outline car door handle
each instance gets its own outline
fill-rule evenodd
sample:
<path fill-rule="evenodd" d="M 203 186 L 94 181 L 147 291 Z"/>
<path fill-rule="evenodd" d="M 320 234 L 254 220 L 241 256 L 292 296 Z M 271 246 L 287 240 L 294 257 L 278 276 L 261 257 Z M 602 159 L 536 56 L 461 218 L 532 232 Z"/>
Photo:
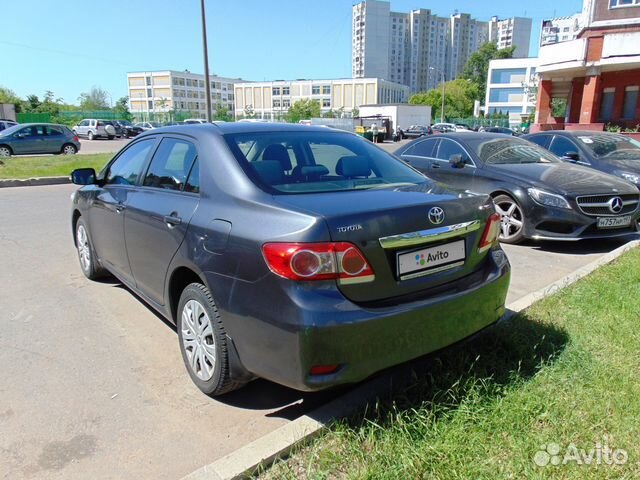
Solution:
<path fill-rule="evenodd" d="M 172 214 L 164 216 L 163 219 L 169 228 L 173 228 L 178 225 L 182 223 L 182 219 L 175 214 L 172 213 Z"/>
<path fill-rule="evenodd" d="M 440 168 L 440 164 L 435 162 L 431 164 L 431 168 L 434 169 L 438 169 Z"/>

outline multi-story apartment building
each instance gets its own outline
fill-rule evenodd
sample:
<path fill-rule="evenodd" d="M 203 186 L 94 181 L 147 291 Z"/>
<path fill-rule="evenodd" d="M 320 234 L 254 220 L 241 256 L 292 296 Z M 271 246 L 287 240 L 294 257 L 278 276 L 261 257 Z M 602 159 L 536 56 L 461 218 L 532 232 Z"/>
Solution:
<path fill-rule="evenodd" d="M 535 105 L 537 89 L 537 80 L 536 71 L 538 58 L 512 58 L 506 59 L 492 60 L 489 65 L 485 103 L 485 113 L 490 115 L 496 113 L 508 114 L 511 125 L 520 125 L 523 119 L 535 110 Z"/>
<path fill-rule="evenodd" d="M 583 13 L 584 26 L 575 40 L 541 46 L 539 55 L 538 74 L 540 78 L 536 112 L 536 123 L 531 130 L 568 129 L 582 129 L 602 130 L 605 124 L 614 123 L 624 127 L 634 127 L 640 123 L 640 49 L 640 0 L 584 0 Z M 553 116 L 552 102 L 557 99 L 565 99 L 567 108 L 563 117 Z"/>
<path fill-rule="evenodd" d="M 489 40 L 497 44 L 499 49 L 508 48 L 512 46 L 516 46 L 513 57 L 518 58 L 527 58 L 529 55 L 529 47 L 531 35 L 532 21 L 530 18 L 518 17 L 514 17 L 507 19 L 499 19 L 496 15 L 488 22 L 489 28 Z"/>
<path fill-rule="evenodd" d="M 318 101 L 322 114 L 332 110 L 339 114 L 351 115 L 354 109 L 366 104 L 377 104 L 406 103 L 409 95 L 409 87 L 377 78 L 352 79 L 275 81 L 235 83 L 235 116 L 243 116 L 250 112 L 257 118 L 268 119 L 276 118 L 284 115 L 297 100 L 310 99 Z"/>
<path fill-rule="evenodd" d="M 165 113 L 171 111 L 182 112 L 189 112 L 190 116 L 206 118 L 205 76 L 187 71 L 178 71 L 166 70 L 164 71 L 142 72 L 133 72 L 127 74 L 130 109 L 133 115 L 139 118 L 145 118 L 152 114 Z M 211 94 L 211 104 L 214 111 L 219 106 L 226 108 L 232 112 L 234 108 L 234 84 L 244 80 L 214 76 L 210 76 Z"/>
<path fill-rule="evenodd" d="M 540 40 L 540 46 L 541 46 L 568 41 L 575 40 L 583 27 L 583 16 L 581 12 L 570 16 L 554 18 L 542 21 Z"/>
<path fill-rule="evenodd" d="M 443 73 L 446 80 L 454 79 L 461 71 L 470 55 L 488 40 L 488 23 L 474 20 L 467 14 L 457 13 L 449 17 L 437 16 L 428 9 L 418 9 L 407 13 L 391 12 L 389 2 L 377 0 L 365 0 L 354 5 L 352 12 L 352 74 L 354 78 L 375 77 L 382 78 L 409 86 L 412 92 L 423 91 L 434 87 L 441 81 Z"/>

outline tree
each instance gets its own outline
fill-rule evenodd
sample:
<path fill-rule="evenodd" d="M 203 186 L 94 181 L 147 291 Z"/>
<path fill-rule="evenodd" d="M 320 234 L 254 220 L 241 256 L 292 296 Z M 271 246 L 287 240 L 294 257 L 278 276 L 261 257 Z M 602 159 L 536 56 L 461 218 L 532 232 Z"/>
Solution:
<path fill-rule="evenodd" d="M 320 103 L 316 100 L 306 99 L 302 99 L 297 101 L 289 108 L 288 113 L 289 121 L 293 123 L 298 123 L 302 119 L 320 118 L 321 110 Z"/>
<path fill-rule="evenodd" d="M 118 119 L 128 120 L 132 120 L 132 115 L 129 109 L 128 102 L 129 98 L 126 96 L 118 99 L 115 104 L 113 110 L 116 115 Z"/>
<path fill-rule="evenodd" d="M 470 80 L 478 86 L 477 97 L 473 100 L 482 100 L 481 96 L 484 96 L 486 89 L 486 84 L 489 66 L 489 61 L 496 59 L 512 58 L 516 47 L 514 46 L 503 49 L 498 49 L 496 44 L 492 42 L 487 42 L 480 47 L 477 51 L 470 56 L 465 66 L 461 77 Z"/>
<path fill-rule="evenodd" d="M 98 87 L 94 86 L 90 91 L 81 93 L 79 98 L 80 106 L 83 111 L 89 111 L 106 110 L 110 108 L 107 100 L 108 94 L 106 91 Z"/>
<path fill-rule="evenodd" d="M 466 118 L 473 115 L 474 102 L 478 95 L 478 86 L 469 80 L 461 79 L 457 79 L 445 83 L 445 118 Z M 426 92 L 415 94 L 409 99 L 409 104 L 420 105 L 428 105 L 432 107 L 432 116 L 440 116 L 442 100 L 442 84 L 435 88 Z"/>
<path fill-rule="evenodd" d="M 41 103 L 37 95 L 33 94 L 32 95 L 28 95 L 27 98 L 25 105 L 27 111 L 30 112 L 39 112 L 39 108 L 41 104 Z"/>
<path fill-rule="evenodd" d="M 215 106 L 215 113 L 213 117 L 214 120 L 223 121 L 228 122 L 233 120 L 232 116 L 229 110 L 226 106 L 220 104 Z"/>
<path fill-rule="evenodd" d="M 11 104 L 15 105 L 15 109 L 16 113 L 20 113 L 22 111 L 22 107 L 23 101 L 11 90 L 7 88 L 0 87 L 0 104 L 2 103 Z"/>

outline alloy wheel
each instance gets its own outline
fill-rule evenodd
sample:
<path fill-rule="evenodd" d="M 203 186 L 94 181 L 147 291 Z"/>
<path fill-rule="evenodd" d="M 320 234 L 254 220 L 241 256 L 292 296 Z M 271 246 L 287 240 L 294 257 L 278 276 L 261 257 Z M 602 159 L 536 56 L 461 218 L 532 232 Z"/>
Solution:
<path fill-rule="evenodd" d="M 84 226 L 80 224 L 77 229 L 77 233 L 76 240 L 79 257 L 81 266 L 85 272 L 90 271 L 91 261 L 91 251 L 88 236 Z"/>
<path fill-rule="evenodd" d="M 495 204 L 496 211 L 501 217 L 501 221 L 500 240 L 509 240 L 519 235 L 524 225 L 524 218 L 521 209 L 515 201 L 511 200 L 505 200 Z"/>
<path fill-rule="evenodd" d="M 216 364 L 216 350 L 214 330 L 211 320 L 202 305 L 198 301 L 191 299 L 184 306 L 181 319 L 182 339 L 184 349 L 186 353 L 188 366 L 197 377 L 204 381 L 208 381 L 213 376 Z"/>
<path fill-rule="evenodd" d="M 68 155 L 75 154 L 76 152 L 76 150 L 74 146 L 70 145 L 66 145 L 63 149 L 63 154 Z"/>
<path fill-rule="evenodd" d="M 11 156 L 11 152 L 8 147 L 0 147 L 0 157 L 9 157 Z"/>

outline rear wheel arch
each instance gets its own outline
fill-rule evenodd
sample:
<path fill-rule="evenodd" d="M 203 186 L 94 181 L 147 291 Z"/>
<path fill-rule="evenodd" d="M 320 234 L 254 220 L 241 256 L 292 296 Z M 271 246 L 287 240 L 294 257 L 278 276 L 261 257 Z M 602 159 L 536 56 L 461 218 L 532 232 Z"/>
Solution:
<path fill-rule="evenodd" d="M 4 144 L 0 144 L 0 148 L 3 147 L 8 149 L 11 155 L 12 153 L 12 156 L 14 152 L 13 152 L 12 148 L 8 145 Z"/>
<path fill-rule="evenodd" d="M 179 266 L 172 271 L 168 282 L 167 293 L 169 312 L 173 321 L 177 323 L 177 311 L 182 293 L 187 286 L 193 283 L 199 283 L 208 288 L 208 286 L 200 274 L 190 267 L 184 266 Z"/>

